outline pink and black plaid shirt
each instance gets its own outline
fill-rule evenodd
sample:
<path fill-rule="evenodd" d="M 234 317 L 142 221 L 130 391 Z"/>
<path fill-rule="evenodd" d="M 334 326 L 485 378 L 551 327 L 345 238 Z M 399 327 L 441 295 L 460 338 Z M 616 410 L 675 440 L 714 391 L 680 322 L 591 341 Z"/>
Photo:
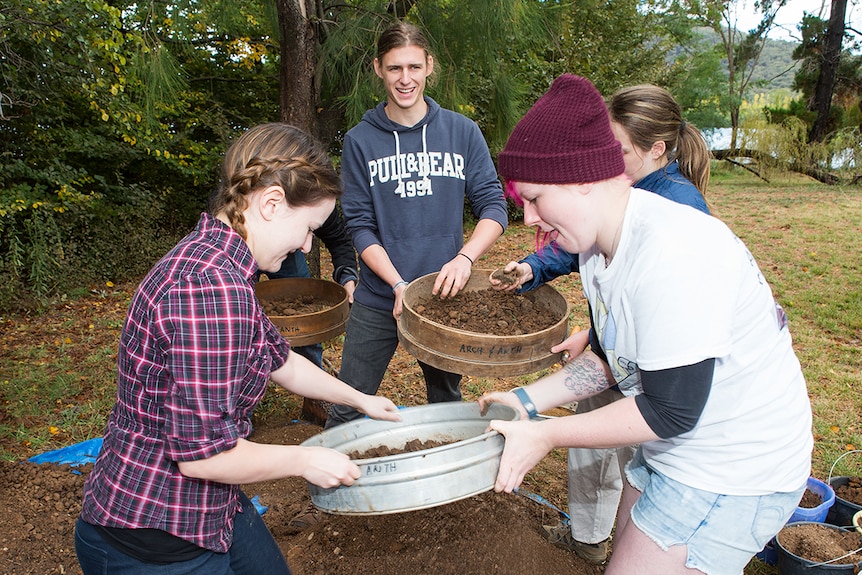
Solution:
<path fill-rule="evenodd" d="M 176 462 L 205 459 L 232 448 L 251 433 L 251 413 L 265 392 L 270 372 L 284 365 L 290 347 L 263 311 L 255 295 L 253 277 L 258 267 L 244 240 L 226 224 L 204 213 L 195 229 L 157 263 L 137 289 L 129 308 L 118 351 L 118 397 L 109 419 L 102 449 L 85 486 L 82 519 L 92 524 L 111 527 L 160 529 L 212 551 L 225 552 L 231 546 L 239 486 L 184 477 L 179 471 Z"/>

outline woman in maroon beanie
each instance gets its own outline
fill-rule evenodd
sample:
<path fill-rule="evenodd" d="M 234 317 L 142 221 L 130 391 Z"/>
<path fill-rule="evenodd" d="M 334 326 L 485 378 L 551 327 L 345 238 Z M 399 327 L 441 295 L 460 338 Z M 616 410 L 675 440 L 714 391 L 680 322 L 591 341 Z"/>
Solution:
<path fill-rule="evenodd" d="M 670 92 L 658 86 L 643 84 L 623 88 L 613 94 L 608 103 L 612 131 L 622 147 L 626 175 L 631 179 L 634 186 L 710 214 L 705 199 L 710 167 L 710 153 L 700 130 L 684 121 L 681 108 Z M 592 563 L 600 564 L 607 561 L 610 542 L 623 485 L 624 468 L 635 452 L 634 445 L 612 449 L 569 449 L 567 454 L 568 474 L 568 516 L 556 524 L 542 526 L 550 542 Z M 491 275 L 489 280 L 496 288 L 521 293 L 534 290 L 557 277 L 578 271 L 578 254 L 570 254 L 551 242 L 541 252 L 533 253 L 518 261 L 511 261 L 504 268 L 505 272 L 517 274 L 518 280 L 506 288 Z M 563 353 L 563 361 L 582 352 L 596 332 L 592 329 L 576 332 L 549 350 L 554 353 Z M 577 402 L 576 414 L 590 411 L 622 398 L 618 388 L 614 386 L 604 392 Z M 601 346 L 594 341 L 590 347 L 601 356 Z"/>
<path fill-rule="evenodd" d="M 578 270 L 590 307 L 597 343 L 606 360 L 590 348 L 571 360 L 561 370 L 513 392 L 494 392 L 479 398 L 483 408 L 496 401 L 508 404 L 522 412 L 522 422 L 493 421 L 490 426 L 507 437 L 495 489 L 510 492 L 522 482 L 526 473 L 554 447 L 607 448 L 640 445 L 628 466 L 607 575 L 697 573 L 736 575 L 792 515 L 804 491 L 810 473 L 811 415 L 804 378 L 793 349 L 786 318 L 750 253 L 726 225 L 708 215 L 633 186 L 625 174 L 621 144 L 614 138 L 603 99 L 587 79 L 563 74 L 518 124 L 497 160 L 509 192 L 523 201 L 525 223 L 536 226 L 543 243 L 552 241 L 569 253 L 578 254 Z M 596 395 L 616 384 L 625 397 L 588 413 L 528 422 L 538 412 Z"/>

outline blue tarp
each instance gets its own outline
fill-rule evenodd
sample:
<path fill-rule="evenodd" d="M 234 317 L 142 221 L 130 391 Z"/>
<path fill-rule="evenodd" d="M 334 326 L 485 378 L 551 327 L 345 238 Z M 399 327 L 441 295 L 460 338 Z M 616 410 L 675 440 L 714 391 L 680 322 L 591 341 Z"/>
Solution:
<path fill-rule="evenodd" d="M 55 450 L 43 453 L 30 458 L 28 461 L 39 464 L 45 463 L 68 464 L 72 466 L 76 466 L 95 462 L 97 456 L 101 448 L 103 438 L 99 437 L 76 444 Z"/>
<path fill-rule="evenodd" d="M 99 437 L 76 444 L 47 452 L 31 457 L 28 461 L 39 464 L 48 463 L 63 464 L 67 464 L 71 466 L 77 466 L 95 462 L 102 445 L 103 438 Z M 251 500 L 259 514 L 263 515 L 269 508 L 259 503 L 259 496 L 253 496 Z"/>

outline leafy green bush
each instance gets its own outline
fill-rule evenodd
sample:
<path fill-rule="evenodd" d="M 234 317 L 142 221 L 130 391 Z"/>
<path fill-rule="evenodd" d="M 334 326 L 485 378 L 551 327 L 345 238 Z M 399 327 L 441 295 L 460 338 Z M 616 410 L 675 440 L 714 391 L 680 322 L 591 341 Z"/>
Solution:
<path fill-rule="evenodd" d="M 111 203 L 93 195 L 84 201 L 27 202 L 18 198 L 0 208 L 0 253 L 4 254 L 0 263 L 0 310 L 42 305 L 51 295 L 65 293 L 81 286 L 137 279 L 192 226 L 193 221 L 186 225 L 165 227 L 164 222 L 172 222 L 176 219 L 164 217 L 164 201 L 143 190 L 131 190 L 123 203 Z"/>

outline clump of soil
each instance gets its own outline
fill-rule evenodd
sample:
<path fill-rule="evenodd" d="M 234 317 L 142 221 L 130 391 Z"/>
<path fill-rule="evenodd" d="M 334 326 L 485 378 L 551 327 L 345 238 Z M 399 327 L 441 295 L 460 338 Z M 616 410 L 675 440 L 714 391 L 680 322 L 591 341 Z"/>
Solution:
<path fill-rule="evenodd" d="M 421 440 L 417 438 L 409 441 L 403 447 L 397 448 L 383 445 L 374 447 L 361 452 L 357 451 L 347 453 L 351 460 L 366 459 L 415 452 L 430 449 L 453 442 L 447 442 L 435 440 Z"/>
<path fill-rule="evenodd" d="M 290 298 L 262 300 L 261 304 L 265 312 L 269 316 L 293 316 L 314 313 L 324 310 L 331 306 L 321 302 L 311 295 L 304 295 Z"/>
<path fill-rule="evenodd" d="M 491 274 L 491 278 L 496 280 L 500 282 L 500 287 L 509 287 L 518 283 L 518 274 L 516 271 L 506 272 L 502 269 L 497 269 Z"/>
<path fill-rule="evenodd" d="M 487 288 L 486 289 L 460 292 L 453 298 L 442 299 L 434 296 L 417 298 L 415 309 L 418 314 L 432 321 L 455 328 L 476 333 L 504 336 L 521 335 L 539 332 L 552 326 L 561 319 L 552 309 L 537 298 L 534 293 L 514 294 Z"/>
<path fill-rule="evenodd" d="M 835 490 L 836 496 L 857 505 L 862 505 L 862 477 L 850 477 L 847 484 L 836 487 Z"/>
<path fill-rule="evenodd" d="M 823 498 L 818 494 L 808 489 L 806 489 L 800 502 L 797 507 L 812 509 L 817 507 L 823 503 Z"/>
<path fill-rule="evenodd" d="M 829 561 L 833 564 L 854 564 L 862 562 L 862 554 L 859 549 L 862 545 L 858 532 L 853 531 L 840 531 L 820 523 L 808 523 L 799 525 L 794 525 L 783 528 L 777 536 L 779 542 L 784 549 L 797 556 L 816 563 Z"/>

